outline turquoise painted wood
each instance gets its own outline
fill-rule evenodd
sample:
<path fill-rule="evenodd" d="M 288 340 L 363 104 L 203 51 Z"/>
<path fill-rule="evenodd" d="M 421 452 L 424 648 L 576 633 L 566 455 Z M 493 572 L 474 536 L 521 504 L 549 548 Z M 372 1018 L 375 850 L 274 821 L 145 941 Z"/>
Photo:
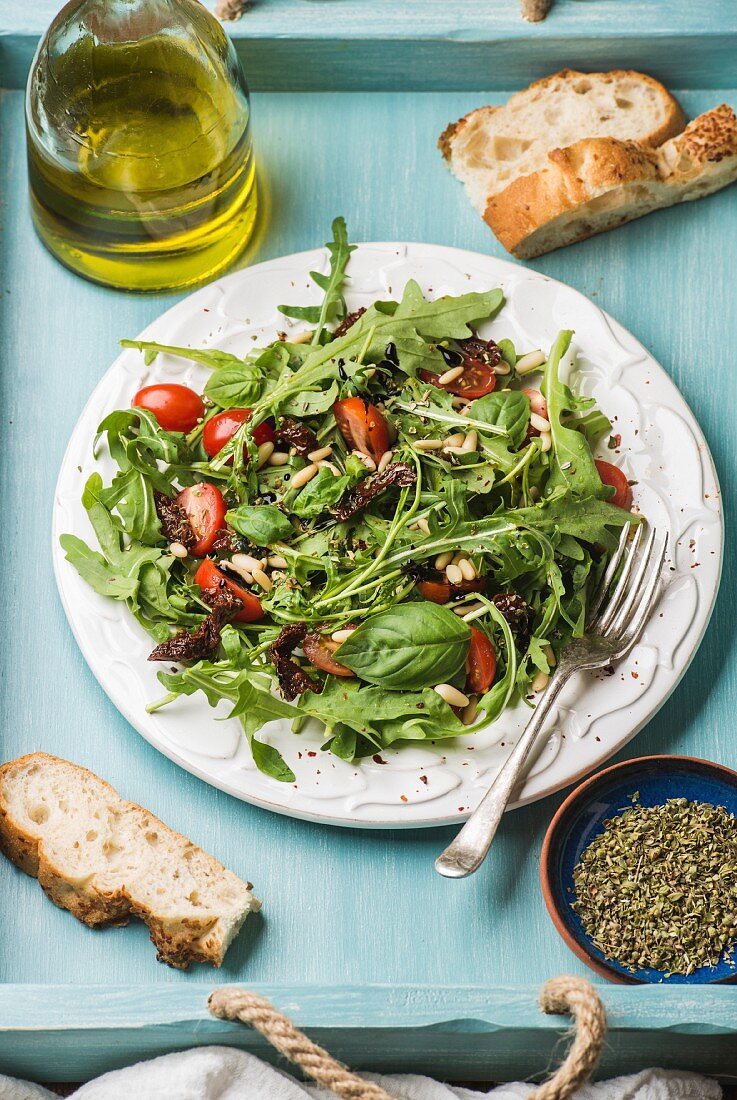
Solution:
<path fill-rule="evenodd" d="M 468 1081 L 541 1076 L 563 1056 L 561 1038 L 568 1021 L 542 1015 L 536 1007 L 537 991 L 534 987 L 422 986 L 288 986 L 269 984 L 255 987 L 337 1057 L 356 1068 L 390 1072 L 418 1072 Z M 275 1051 L 252 1029 L 212 1019 L 205 1006 L 211 986 L 193 983 L 184 989 L 161 987 L 154 991 L 143 986 L 91 987 L 72 1005 L 69 986 L 0 987 L 0 1072 L 68 1081 L 83 1064 L 89 1077 L 142 1058 L 207 1044 L 235 1046 L 273 1061 Z M 708 1073 L 729 1065 L 737 1030 L 732 993 L 722 988 L 708 999 L 675 993 L 674 988 L 637 991 L 609 988 L 605 996 L 610 1029 L 598 1073 L 608 1077 L 653 1060 L 666 1068 L 686 1065 Z"/>
<path fill-rule="evenodd" d="M 27 210 L 21 92 L 0 96 L 0 188 L 4 202 L 0 240 L 0 500 L 4 503 L 0 617 L 9 640 L 0 649 L 2 757 L 44 748 L 91 767 L 254 882 L 264 914 L 248 923 L 213 982 L 279 983 L 281 1007 L 291 1008 L 291 987 L 350 985 L 482 985 L 472 1019 L 490 996 L 499 1023 L 511 1029 L 490 1040 L 484 1064 L 504 1076 L 535 1071 L 540 1026 L 533 990 L 549 975 L 585 970 L 560 941 L 546 916 L 537 881 L 541 836 L 563 794 L 509 815 L 482 872 L 466 882 L 448 882 L 435 874 L 432 858 L 450 840 L 450 830 L 376 833 L 336 830 L 268 815 L 208 787 L 157 754 L 117 714 L 86 668 L 59 606 L 50 564 L 49 531 L 55 475 L 71 428 L 93 386 L 116 354 L 118 337 L 135 334 L 173 301 L 171 297 L 134 297 L 101 289 L 76 279 L 47 255 L 32 234 Z M 702 423 L 724 485 L 728 529 L 725 577 L 712 625 L 683 685 L 625 754 L 678 751 L 733 764 L 737 758 L 735 628 L 735 487 L 737 440 L 731 413 L 737 325 L 733 271 L 737 244 L 737 187 L 699 203 L 662 213 L 535 262 L 537 269 L 573 284 L 628 326 L 671 372 Z M 502 93 L 255 94 L 253 111 L 263 205 L 259 233 L 245 263 L 321 244 L 335 213 L 344 213 L 354 240 L 405 238 L 502 253 L 440 161 L 434 142 L 447 121 Z M 21 1004 L 43 1026 L 47 1005 L 72 1017 L 89 1001 L 106 1023 L 119 994 L 101 1004 L 88 987 L 142 984 L 133 1001 L 138 1021 L 173 997 L 173 1021 L 139 1033 L 146 1050 L 166 1049 L 191 1037 L 176 1021 L 199 1003 L 210 975 L 201 968 L 182 974 L 159 965 L 142 926 L 92 932 L 49 904 L 35 883 L 2 861 L 0 867 L 0 982 L 67 985 L 52 993 L 25 988 L 0 990 L 0 1067 L 17 1048 L 43 1072 L 46 1045 L 3 1035 Z M 626 992 L 605 987 L 621 1023 L 620 1068 L 665 1058 L 702 1065 L 707 1020 L 720 1020 L 733 1032 L 737 1008 L 728 990 L 703 990 L 680 1002 L 665 990 Z M 111 1034 L 103 1029 L 89 1042 L 52 1047 L 66 1076 L 91 1074 L 111 1052 Z M 430 995 L 409 989 L 403 1009 L 408 1026 L 448 1019 L 442 989 Z M 475 1025 L 463 1025 L 464 1042 L 437 1047 L 447 1072 L 459 1074 L 477 1044 Z M 370 1038 L 345 1049 L 379 1065 L 393 1040 L 381 1030 L 378 1006 Z M 685 107 L 694 114 L 724 99 L 737 103 L 737 90 L 683 92 Z M 675 1030 L 638 1030 L 643 1005 L 660 1008 Z M 707 1047 L 713 1070 L 734 1067 L 734 1041 Z M 113 1045 L 128 1057 L 137 1042 L 120 1030 Z M 360 1024 L 364 992 L 357 991 L 351 1021 Z M 409 1057 L 415 1039 L 390 1048 Z M 694 1040 L 674 1025 L 693 1022 Z M 518 1007 L 505 1018 L 505 999 Z M 431 1055 L 432 1038 L 417 1050 Z"/>
<path fill-rule="evenodd" d="M 621 67 L 646 69 L 676 88 L 733 86 L 737 72 L 737 7 L 732 0 L 712 0 L 707 4 L 684 0 L 669 0 L 667 5 L 649 0 L 556 0 L 546 22 L 531 25 L 520 19 L 519 0 L 402 0 L 258 0 L 240 20 L 226 25 L 245 63 L 251 87 L 261 90 L 507 89 L 526 85 L 530 80 L 565 66 L 587 69 Z M 21 87 L 40 34 L 60 7 L 60 0 L 0 0 L 0 66 L 5 87 Z M 216 0 L 205 0 L 212 9 Z"/>

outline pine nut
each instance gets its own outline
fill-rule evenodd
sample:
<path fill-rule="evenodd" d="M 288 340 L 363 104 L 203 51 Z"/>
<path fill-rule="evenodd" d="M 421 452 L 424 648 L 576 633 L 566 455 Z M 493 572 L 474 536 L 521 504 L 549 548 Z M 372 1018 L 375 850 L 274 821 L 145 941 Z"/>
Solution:
<path fill-rule="evenodd" d="M 188 552 L 185 546 L 181 542 L 175 541 L 169 544 L 169 551 L 175 558 L 183 559 L 188 556 Z"/>
<path fill-rule="evenodd" d="M 251 555 L 243 553 L 237 553 L 232 556 L 231 564 L 237 571 L 242 569 L 253 574 L 256 569 L 262 568 L 262 562 Z"/>
<path fill-rule="evenodd" d="M 437 439 L 421 439 L 415 441 L 414 445 L 417 450 L 424 451 L 429 451 L 442 449 L 445 445 L 445 441 Z"/>
<path fill-rule="evenodd" d="M 416 527 L 424 533 L 424 534 L 429 535 L 430 533 L 430 529 L 428 519 L 423 517 L 417 520 Z"/>
<path fill-rule="evenodd" d="M 284 452 L 273 452 L 267 461 L 268 465 L 276 467 L 288 464 L 290 456 Z"/>
<path fill-rule="evenodd" d="M 462 433 L 457 433 L 447 437 L 444 441 L 444 448 L 451 447 L 461 447 L 465 441 L 466 436 Z"/>
<path fill-rule="evenodd" d="M 317 465 L 319 469 L 325 468 L 331 470 L 334 476 L 341 476 L 340 470 L 331 462 L 323 459 L 317 462 Z"/>
<path fill-rule="evenodd" d="M 550 432 L 551 428 L 550 422 L 544 417 L 532 411 L 530 418 L 530 425 L 541 433 L 546 432 Z"/>
<path fill-rule="evenodd" d="M 445 574 L 447 579 L 451 585 L 459 585 L 463 580 L 463 574 L 460 567 L 451 563 L 445 568 Z"/>
<path fill-rule="evenodd" d="M 528 496 L 533 502 L 538 500 L 540 497 L 540 489 L 536 486 L 532 486 L 529 490 Z"/>
<path fill-rule="evenodd" d="M 452 408 L 464 408 L 470 406 L 471 402 L 469 399 L 460 397 L 454 397 L 452 401 Z"/>
<path fill-rule="evenodd" d="M 301 488 L 309 482 L 318 472 L 318 467 L 314 462 L 300 470 L 292 477 L 291 488 L 296 489 Z"/>
<path fill-rule="evenodd" d="M 459 565 L 461 559 L 465 557 L 465 551 L 460 551 L 455 552 L 452 559 L 452 564 Z"/>
<path fill-rule="evenodd" d="M 542 648 L 550 667 L 555 667 L 556 663 L 556 657 L 552 646 L 549 644 Z"/>
<path fill-rule="evenodd" d="M 323 459 L 328 458 L 332 453 L 332 445 L 327 445 L 310 452 L 307 457 L 312 462 L 318 462 Z"/>
<path fill-rule="evenodd" d="M 340 644 L 344 642 L 354 633 L 357 628 L 353 627 L 354 628 L 345 628 L 333 632 L 331 636 L 332 640 Z"/>
<path fill-rule="evenodd" d="M 459 365 L 448 370 L 438 377 L 437 382 L 438 387 L 446 384 L 451 383 L 461 376 L 465 369 L 463 365 Z"/>
<path fill-rule="evenodd" d="M 390 449 L 382 454 L 378 464 L 377 469 L 379 473 L 383 472 L 391 462 L 393 455 L 393 453 Z"/>
<path fill-rule="evenodd" d="M 541 445 L 541 449 L 543 453 L 550 451 L 552 447 L 552 434 L 549 432 L 542 432 L 540 436 Z"/>
<path fill-rule="evenodd" d="M 443 449 L 445 454 L 454 455 L 461 455 L 471 453 L 462 446 L 445 446 Z"/>
<path fill-rule="evenodd" d="M 288 562 L 282 555 L 272 555 L 267 558 L 267 562 L 270 567 L 277 569 L 284 569 L 288 568 Z"/>
<path fill-rule="evenodd" d="M 228 567 L 235 572 L 249 585 L 253 583 L 253 577 L 250 571 L 241 564 L 239 564 L 234 560 L 230 561 L 226 560 L 221 562 L 221 565 Z M 234 555 L 234 558 L 239 558 L 244 557 L 244 555 Z"/>
<path fill-rule="evenodd" d="M 371 367 L 364 371 L 364 377 L 368 380 L 372 379 L 376 373 L 376 368 Z"/>
<path fill-rule="evenodd" d="M 498 376 L 508 376 L 511 372 L 511 366 L 502 358 L 493 368 L 494 374 Z"/>
<path fill-rule="evenodd" d="M 274 443 L 270 441 L 267 441 L 259 445 L 257 452 L 257 468 L 261 469 L 270 458 L 274 451 Z"/>
<path fill-rule="evenodd" d="M 301 333 L 297 336 L 288 341 L 293 344 L 303 344 L 308 342 L 313 338 L 313 333 L 310 329 Z"/>
<path fill-rule="evenodd" d="M 461 717 L 461 719 L 464 725 L 471 725 L 475 721 L 478 710 L 478 696 L 471 696 L 468 705 L 463 710 Z"/>
<path fill-rule="evenodd" d="M 460 707 L 467 707 L 470 701 L 468 697 L 450 684 L 441 684 L 434 687 L 434 691 L 438 693 L 443 700 L 451 706 Z"/>
<path fill-rule="evenodd" d="M 470 603 L 463 603 L 453 608 L 454 613 L 459 616 L 464 618 L 468 615 L 485 609 L 485 605 L 479 602 L 474 602 Z"/>
<path fill-rule="evenodd" d="M 376 464 L 372 457 L 365 453 L 355 448 L 351 453 L 356 457 L 360 459 L 367 468 L 368 470 L 372 472 L 376 470 Z"/>
<path fill-rule="evenodd" d="M 532 691 L 535 693 L 539 693 L 545 690 L 550 680 L 550 677 L 546 672 L 538 671 L 531 684 Z"/>
<path fill-rule="evenodd" d="M 253 571 L 253 579 L 261 588 L 268 592 L 272 587 L 272 583 L 268 575 L 260 568 Z"/>
<path fill-rule="evenodd" d="M 518 375 L 524 375 L 540 368 L 546 361 L 546 355 L 540 350 L 536 350 L 528 353 L 519 358 L 515 365 L 515 369 Z"/>
<path fill-rule="evenodd" d="M 465 452 L 471 452 L 476 451 L 478 443 L 478 435 L 476 431 L 472 430 L 467 434 L 462 446 L 462 450 Z"/>
<path fill-rule="evenodd" d="M 450 564 L 453 558 L 453 551 L 446 551 L 437 556 L 434 563 L 436 571 L 444 571 L 447 565 Z"/>
<path fill-rule="evenodd" d="M 468 581 L 475 580 L 477 575 L 476 571 L 472 563 L 467 558 L 462 558 L 457 564 L 463 576 L 463 579 Z"/>

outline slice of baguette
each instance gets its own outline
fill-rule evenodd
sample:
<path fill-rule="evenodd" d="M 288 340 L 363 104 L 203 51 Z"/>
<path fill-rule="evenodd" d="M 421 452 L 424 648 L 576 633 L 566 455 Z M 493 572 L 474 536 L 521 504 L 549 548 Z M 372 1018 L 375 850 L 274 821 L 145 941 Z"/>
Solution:
<path fill-rule="evenodd" d="M 520 259 L 527 259 L 592 236 L 656 210 L 705 196 L 737 180 L 737 119 L 732 108 L 723 104 L 692 121 L 681 134 L 653 150 L 640 144 L 609 138 L 586 138 L 565 148 L 550 151 L 545 169 L 514 181 L 489 198 L 483 216 L 504 247 Z"/>
<path fill-rule="evenodd" d="M 563 70 L 513 95 L 504 106 L 478 108 L 447 128 L 439 140 L 440 148 L 455 175 L 464 183 L 471 202 L 483 216 L 490 198 L 514 180 L 545 168 L 549 151 L 553 148 L 570 145 L 584 137 L 610 137 L 636 141 L 649 146 L 658 146 L 684 128 L 685 117 L 679 103 L 661 84 L 645 74 L 631 71 L 618 71 L 586 74 L 571 70 Z"/>
<path fill-rule="evenodd" d="M 20 869 L 35 877 L 53 902 L 90 926 L 126 923 L 131 916 L 142 918 L 148 926 L 160 960 L 182 970 L 195 960 L 219 965 L 247 915 L 261 907 L 248 886 L 209 855 L 139 806 L 122 799 L 111 786 L 83 767 L 43 753 L 33 753 L 0 766 L 0 848 Z"/>

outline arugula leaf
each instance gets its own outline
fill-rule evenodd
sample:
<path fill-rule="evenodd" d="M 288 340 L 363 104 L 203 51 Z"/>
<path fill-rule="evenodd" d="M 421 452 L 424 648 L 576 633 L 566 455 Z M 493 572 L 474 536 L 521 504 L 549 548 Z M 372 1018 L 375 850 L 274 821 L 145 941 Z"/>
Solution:
<path fill-rule="evenodd" d="M 328 276 L 314 271 L 309 273 L 313 281 L 325 292 L 321 306 L 302 307 L 282 305 L 278 306 L 279 311 L 289 317 L 306 321 L 317 326 L 311 342 L 313 346 L 318 346 L 326 323 L 336 319 L 341 320 L 346 314 L 346 305 L 342 292 L 342 287 L 346 277 L 345 272 L 350 255 L 357 247 L 349 244 L 344 217 L 336 217 L 332 224 L 333 240 L 326 244 L 330 255 L 330 268 Z"/>
<path fill-rule="evenodd" d="M 151 486 L 147 477 L 138 469 L 132 467 L 127 470 L 117 472 L 109 488 L 100 491 L 100 500 L 109 511 L 116 510 L 121 518 L 123 530 L 133 540 L 149 545 L 156 545 L 163 540 L 160 522 L 156 510 Z"/>
<path fill-rule="evenodd" d="M 336 658 L 364 680 L 391 690 L 411 691 L 450 681 L 463 666 L 467 656 L 470 639 L 470 628 L 449 610 L 440 605 L 424 602 L 402 604 L 373 617 L 359 626 L 339 648 Z"/>
<path fill-rule="evenodd" d="M 590 447 L 584 434 L 564 425 L 563 420 L 564 414 L 575 406 L 574 399 L 569 388 L 559 377 L 560 364 L 569 347 L 573 332 L 564 329 L 558 336 L 552 347 L 546 364 L 542 389 L 546 398 L 553 443 L 553 466 L 545 491 L 547 496 L 563 485 L 579 496 L 604 497 L 605 491 L 595 466 Z"/>
<path fill-rule="evenodd" d="M 151 562 L 162 563 L 163 551 L 134 542 L 124 548 L 121 543 L 121 533 L 100 497 L 103 491 L 102 480 L 99 474 L 93 473 L 87 481 L 82 499 L 102 552 L 94 552 L 80 539 L 73 535 L 65 534 L 60 537 L 60 543 L 65 552 L 66 557 L 79 573 L 98 593 L 119 600 L 129 600 L 133 610 L 138 611 L 137 597 L 143 565 Z"/>
<path fill-rule="evenodd" d="M 254 506 L 242 504 L 238 508 L 229 510 L 226 514 L 226 522 L 237 532 L 259 547 L 267 547 L 289 538 L 293 535 L 293 528 L 287 516 L 275 506 L 263 504 Z"/>
<path fill-rule="evenodd" d="M 215 370 L 243 366 L 243 360 L 233 354 L 217 349 L 199 349 L 162 344 L 152 341 L 141 341 L 124 339 L 120 341 L 120 347 L 137 349 L 144 352 L 144 361 L 148 365 L 154 361 L 158 355 L 164 353 L 188 359 Z"/>

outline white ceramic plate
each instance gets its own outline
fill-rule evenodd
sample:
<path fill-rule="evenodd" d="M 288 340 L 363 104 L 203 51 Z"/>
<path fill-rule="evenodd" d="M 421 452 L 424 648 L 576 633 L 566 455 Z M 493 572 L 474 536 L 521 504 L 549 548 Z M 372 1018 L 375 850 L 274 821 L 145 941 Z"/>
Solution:
<path fill-rule="evenodd" d="M 639 645 L 613 675 L 581 674 L 562 696 L 546 739 L 520 792 L 517 805 L 552 794 L 606 760 L 640 730 L 675 688 L 697 648 L 710 617 L 719 582 L 723 537 L 718 481 L 704 437 L 683 398 L 665 372 L 630 334 L 574 289 L 523 268 L 478 254 L 429 245 L 384 243 L 362 245 L 351 258 L 349 308 L 400 295 L 408 278 L 416 278 L 429 297 L 502 287 L 508 303 L 483 335 L 512 338 L 518 349 L 548 348 L 560 328 L 575 329 L 572 357 L 579 384 L 613 420 L 622 444 L 604 457 L 622 464 L 635 483 L 635 502 L 652 523 L 670 535 L 669 585 Z M 95 467 L 108 483 L 115 469 L 106 453 L 93 461 L 91 445 L 97 426 L 110 410 L 127 406 L 138 387 L 155 381 L 174 380 L 201 388 L 207 372 L 181 359 L 161 356 L 148 368 L 137 351 L 124 351 L 100 382 L 75 427 L 59 476 L 53 523 L 53 552 L 58 585 L 69 621 L 88 664 L 115 705 L 148 741 L 187 770 L 239 798 L 288 815 L 351 827 L 413 827 L 461 821 L 475 807 L 531 713 L 523 703 L 482 733 L 439 747 L 408 747 L 353 766 L 321 751 L 319 730 L 293 735 L 286 723 L 272 723 L 261 732 L 282 754 L 296 774 L 295 785 L 281 784 L 256 770 L 237 720 L 218 720 L 203 698 L 184 698 L 150 716 L 144 706 L 162 694 L 154 665 L 146 661 L 152 643 L 124 606 L 94 594 L 62 556 L 58 535 L 70 531 L 89 541 L 92 533 L 80 500 L 82 485 Z M 317 296 L 307 272 L 327 269 L 327 252 L 318 249 L 245 269 L 195 292 L 155 321 L 141 337 L 177 345 L 214 346 L 240 354 L 292 327 L 276 309 L 280 302 L 309 303 Z"/>

